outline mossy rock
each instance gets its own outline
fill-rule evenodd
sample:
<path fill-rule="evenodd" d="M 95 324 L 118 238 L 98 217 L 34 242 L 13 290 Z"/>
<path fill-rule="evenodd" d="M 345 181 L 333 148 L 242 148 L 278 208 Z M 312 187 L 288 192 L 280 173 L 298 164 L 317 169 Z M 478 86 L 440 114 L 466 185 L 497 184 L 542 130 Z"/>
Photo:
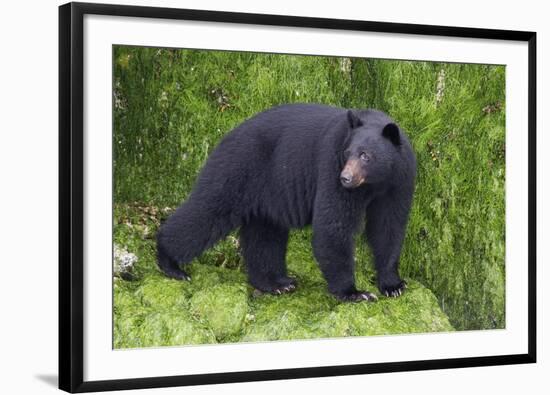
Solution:
<path fill-rule="evenodd" d="M 341 304 L 317 323 L 316 329 L 320 337 L 363 336 L 452 331 L 454 330 L 447 317 L 438 306 L 437 300 L 431 291 L 416 282 L 410 282 L 407 290 L 400 298 L 392 298 L 380 297 L 376 303 Z"/>
<path fill-rule="evenodd" d="M 199 320 L 212 329 L 217 339 L 222 340 L 232 335 L 238 334 L 241 330 L 248 312 L 249 311 L 246 287 L 242 285 L 235 285 L 221 284 L 197 292 L 190 300 L 190 310 Z"/>
<path fill-rule="evenodd" d="M 155 309 L 177 308 L 186 309 L 188 305 L 188 298 L 190 293 L 188 284 L 184 282 L 168 278 L 159 274 L 144 278 L 141 285 L 136 292 L 136 297 L 140 298 L 143 305 Z"/>
<path fill-rule="evenodd" d="M 400 298 L 386 298 L 379 294 L 378 302 L 343 303 L 328 293 L 326 284 L 309 248 L 309 235 L 305 230 L 292 236 L 287 257 L 289 274 L 297 279 L 297 288 L 295 292 L 278 296 L 266 294 L 255 296 L 244 271 L 237 267 L 232 268 L 194 262 L 186 267 L 192 281 L 180 281 L 169 278 L 159 272 L 156 264 L 153 240 L 142 240 L 142 248 L 137 250 L 139 275 L 132 281 L 114 278 L 114 348 L 129 348 L 217 343 L 228 343 L 329 338 L 351 336 L 367 336 L 448 331 L 454 330 L 447 317 L 442 311 L 433 293 L 418 282 L 408 279 L 409 287 Z M 356 278 L 357 288 L 376 291 L 374 271 L 367 265 L 357 267 Z M 119 243 L 132 252 L 130 248 L 116 238 Z M 128 231 L 127 237 L 134 235 Z"/>
<path fill-rule="evenodd" d="M 115 315 L 115 348 L 133 348 L 167 346 L 187 344 L 201 344 L 216 343 L 216 338 L 211 330 L 201 325 L 192 318 L 188 312 L 172 310 L 173 311 L 155 311 L 147 310 L 140 314 L 136 315 L 130 314 L 125 314 Z"/>
<path fill-rule="evenodd" d="M 407 291 L 399 298 L 387 298 L 380 295 L 378 302 L 342 303 L 327 292 L 325 283 L 316 276 L 313 280 L 304 273 L 297 273 L 298 289 L 293 293 L 276 296 L 267 294 L 255 297 L 247 283 L 245 274 L 236 270 L 202 265 L 195 265 L 189 268 L 193 279 L 189 282 L 176 281 L 155 274 L 138 282 L 117 281 L 115 288 L 115 348 L 128 348 L 177 345 L 236 342 L 251 342 L 397 334 L 450 331 L 454 330 L 445 314 L 441 310 L 433 293 L 418 282 L 410 281 Z M 364 289 L 376 290 L 374 286 L 363 276 L 357 282 Z"/>
<path fill-rule="evenodd" d="M 282 340 L 341 337 L 346 336 L 364 336 L 447 331 L 454 331 L 447 317 L 441 310 L 433 293 L 416 282 L 411 282 L 408 290 L 399 298 L 387 298 L 379 296 L 379 301 L 370 303 L 341 303 L 328 294 L 320 285 L 297 294 L 274 297 L 258 304 L 258 308 L 254 317 L 254 325 L 250 325 L 242 340 L 247 341 Z"/>

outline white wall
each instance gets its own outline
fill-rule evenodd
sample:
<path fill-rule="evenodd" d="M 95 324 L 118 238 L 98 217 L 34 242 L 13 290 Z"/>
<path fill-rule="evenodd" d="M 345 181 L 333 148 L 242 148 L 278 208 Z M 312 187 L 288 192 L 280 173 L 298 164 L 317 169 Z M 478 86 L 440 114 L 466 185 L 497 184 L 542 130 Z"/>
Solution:
<path fill-rule="evenodd" d="M 62 3 L 53 0 L 27 1 L 3 3 L 0 25 L 0 170 L 0 260 L 2 264 L 0 282 L 0 385 L 4 393 L 53 393 L 56 389 L 57 361 L 57 6 Z M 550 148 L 548 135 L 541 132 L 549 127 L 550 115 L 545 109 L 549 105 L 550 85 L 545 69 L 550 69 L 550 27 L 543 1 L 527 1 L 517 2 L 466 0 L 450 2 L 434 1 L 392 1 L 372 2 L 347 0 L 302 2 L 287 0 L 264 2 L 248 0 L 130 1 L 117 0 L 118 3 L 354 19 L 538 31 L 538 139 L 539 265 L 538 269 L 539 331 L 539 364 L 529 365 L 403 373 L 196 387 L 184 389 L 188 394 L 203 394 L 219 391 L 232 394 L 319 393 L 355 393 L 462 394 L 522 393 L 529 389 L 547 389 L 550 369 L 550 349 L 542 332 L 549 327 L 548 301 L 550 293 L 544 286 L 548 279 L 548 270 L 543 264 L 550 256 L 543 242 L 549 235 L 542 225 L 549 220 L 549 210 L 541 205 L 549 198 L 548 178 L 543 173 L 550 170 L 550 156 L 542 154 Z M 181 393 L 182 388 L 126 392 L 129 393 Z"/>

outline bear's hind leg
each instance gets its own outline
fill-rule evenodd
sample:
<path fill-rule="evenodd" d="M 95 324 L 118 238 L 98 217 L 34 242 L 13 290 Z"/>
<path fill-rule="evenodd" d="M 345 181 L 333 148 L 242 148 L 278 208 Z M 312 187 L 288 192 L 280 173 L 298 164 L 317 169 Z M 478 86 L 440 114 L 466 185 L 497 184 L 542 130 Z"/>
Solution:
<path fill-rule="evenodd" d="M 246 264 L 250 284 L 260 291 L 275 294 L 280 294 L 293 291 L 296 287 L 295 280 L 287 276 L 285 258 L 288 239 L 288 229 L 281 228 L 273 225 L 261 219 L 254 218 L 246 224 L 241 227 L 240 234 L 241 245 L 243 256 Z"/>
<path fill-rule="evenodd" d="M 180 280 L 190 280 L 190 276 L 180 267 L 189 263 L 229 233 L 235 226 L 228 215 L 221 215 L 204 202 L 195 198 L 191 198 L 177 209 L 163 224 L 157 234 L 157 262 L 159 267 L 167 276 Z"/>
<path fill-rule="evenodd" d="M 173 278 L 179 280 L 184 280 L 189 281 L 191 278 L 184 270 L 179 267 L 178 262 L 169 257 L 162 249 L 163 248 L 158 248 L 157 255 L 157 262 L 159 267 L 168 277 Z"/>

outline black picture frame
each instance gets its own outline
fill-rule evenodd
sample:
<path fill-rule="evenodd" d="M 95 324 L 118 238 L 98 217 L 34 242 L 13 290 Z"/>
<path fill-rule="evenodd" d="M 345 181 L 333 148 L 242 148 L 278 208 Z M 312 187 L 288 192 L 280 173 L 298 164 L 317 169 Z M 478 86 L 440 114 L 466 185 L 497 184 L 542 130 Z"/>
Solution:
<path fill-rule="evenodd" d="M 536 135 L 536 32 L 531 32 L 363 21 L 181 9 L 82 3 L 69 3 L 59 7 L 59 388 L 69 392 L 83 392 L 177 386 L 346 375 L 515 364 L 536 362 Z M 83 50 L 84 46 L 83 17 L 87 14 L 197 21 L 331 29 L 481 39 L 519 41 L 528 43 L 528 237 L 528 352 L 523 354 L 382 363 L 272 370 L 125 379 L 100 381 L 84 381 L 83 320 L 84 313 L 83 296 L 84 275 L 83 270 L 84 199 L 83 190 L 84 177 L 83 158 L 84 147 L 83 128 Z"/>

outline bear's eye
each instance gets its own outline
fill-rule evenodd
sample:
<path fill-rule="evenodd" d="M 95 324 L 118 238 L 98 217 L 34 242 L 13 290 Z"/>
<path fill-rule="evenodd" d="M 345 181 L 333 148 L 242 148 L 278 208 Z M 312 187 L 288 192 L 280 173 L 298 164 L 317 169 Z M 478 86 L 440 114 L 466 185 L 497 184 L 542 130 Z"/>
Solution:
<path fill-rule="evenodd" d="M 363 151 L 360 155 L 361 160 L 366 161 L 364 162 L 369 162 L 370 160 L 370 158 L 368 154 L 364 152 Z"/>

